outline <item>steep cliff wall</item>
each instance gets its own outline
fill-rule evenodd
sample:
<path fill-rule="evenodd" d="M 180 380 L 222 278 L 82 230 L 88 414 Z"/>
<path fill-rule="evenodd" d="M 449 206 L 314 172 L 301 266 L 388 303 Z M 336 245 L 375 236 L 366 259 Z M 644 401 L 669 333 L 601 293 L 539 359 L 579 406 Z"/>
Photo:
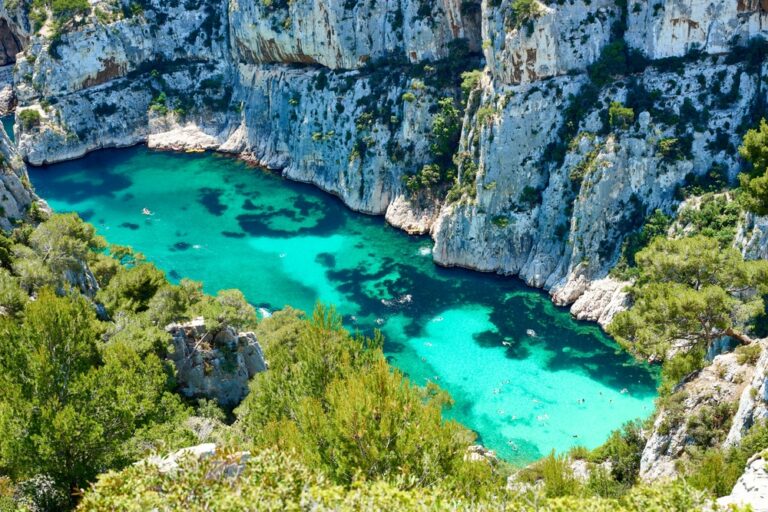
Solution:
<path fill-rule="evenodd" d="M 94 14 L 56 39 L 42 31 L 32 36 L 15 69 L 21 153 L 33 164 L 74 158 L 94 149 L 148 141 L 151 146 L 174 148 L 204 147 L 233 153 L 336 194 L 356 210 L 380 215 L 410 232 L 430 232 L 435 240 L 434 257 L 438 263 L 522 276 L 529 284 L 550 290 L 558 304 L 576 303 L 578 316 L 607 322 L 626 300 L 619 284 L 603 278 L 618 258 L 624 236 L 641 226 L 652 210 L 674 211 L 676 188 L 690 175 L 702 175 L 716 165 L 733 178 L 739 169 L 732 150 L 766 100 L 764 55 L 732 46 L 767 34 L 765 5 L 761 0 L 633 2 L 625 12 L 614 0 L 561 0 L 535 3 L 524 13 L 512 0 L 459 1 L 246 1 L 200 0 L 178 4 L 145 0 L 141 12 L 125 12 L 112 22 Z M 443 97 L 466 106 L 456 154 L 457 179 L 449 159 L 435 155 L 435 121 Z M 478 66 L 473 50 L 485 58 L 484 68 L 469 97 L 459 92 L 460 71 Z M 437 163 L 440 176 L 422 179 L 431 185 L 411 188 L 404 183 Z M 614 101 L 631 111 L 612 109 Z"/>
<path fill-rule="evenodd" d="M 31 204 L 39 201 L 32 188 L 28 177 L 26 167 L 14 144 L 12 144 L 4 130 L 0 127 L 0 229 L 7 230 L 12 229 L 15 225 L 16 220 L 26 219 L 30 214 L 29 209 Z M 41 202 L 40 206 L 45 208 L 45 204 Z"/>

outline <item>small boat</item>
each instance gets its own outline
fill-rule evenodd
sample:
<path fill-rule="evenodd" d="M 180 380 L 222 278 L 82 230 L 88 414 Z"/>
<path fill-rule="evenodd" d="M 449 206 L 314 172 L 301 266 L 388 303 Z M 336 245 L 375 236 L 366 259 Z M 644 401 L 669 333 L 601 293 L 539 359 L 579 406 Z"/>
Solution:
<path fill-rule="evenodd" d="M 268 309 L 261 307 L 257 309 L 263 318 L 268 318 L 272 316 L 272 314 Z"/>
<path fill-rule="evenodd" d="M 155 214 L 147 208 L 143 208 L 142 210 L 142 214 L 146 216 L 151 216 Z"/>
<path fill-rule="evenodd" d="M 537 333 L 532 329 L 528 329 L 527 328 L 526 333 L 529 337 L 536 337 L 537 335 Z"/>

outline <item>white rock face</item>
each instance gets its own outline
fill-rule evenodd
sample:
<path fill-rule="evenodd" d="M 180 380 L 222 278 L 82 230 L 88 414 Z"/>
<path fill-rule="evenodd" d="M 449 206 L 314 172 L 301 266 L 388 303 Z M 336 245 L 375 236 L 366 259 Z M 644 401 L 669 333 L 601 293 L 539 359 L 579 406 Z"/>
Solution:
<path fill-rule="evenodd" d="M 231 407 L 239 404 L 248 392 L 248 382 L 255 374 L 266 370 L 267 366 L 260 346 L 254 334 L 250 332 L 237 333 L 233 328 L 226 326 L 215 332 L 207 331 L 203 317 L 183 324 L 171 324 L 165 328 L 171 335 L 175 351 L 169 356 L 176 366 L 178 379 L 182 394 L 189 397 L 204 397 L 216 399 L 220 405 Z"/>
<path fill-rule="evenodd" d="M 374 214 L 384 214 L 391 203 L 403 193 L 402 177 L 406 171 L 415 171 L 428 162 L 429 142 L 427 136 L 433 117 L 428 108 L 435 100 L 433 91 L 412 88 L 413 82 L 403 76 L 384 74 L 371 76 L 355 71 L 332 75 L 322 70 L 293 69 L 283 66 L 262 66 L 240 65 L 235 100 L 243 107 L 238 131 L 221 149 L 242 154 L 248 159 L 268 168 L 280 170 L 291 179 L 312 183 L 342 198 L 351 209 Z M 402 101 L 402 94 L 413 90 L 418 98 L 412 102 Z M 383 114 L 372 115 L 376 109 Z M 408 162 L 401 160 L 407 154 Z"/>
<path fill-rule="evenodd" d="M 749 506 L 753 512 L 764 512 L 768 511 L 768 466 L 765 459 L 758 454 L 748 461 L 745 471 L 738 480 L 733 489 L 731 494 L 717 499 L 717 504 L 722 507 L 734 506 L 741 507 L 745 507 Z"/>
<path fill-rule="evenodd" d="M 276 0 L 268 6 L 262 1 L 236 0 L 231 2 L 230 17 L 234 51 L 238 59 L 251 64 L 284 63 L 318 64 L 333 69 L 354 69 L 383 58 L 398 58 L 412 62 L 450 57 L 450 42 L 459 39 L 467 39 L 471 48 L 479 49 L 479 0 L 394 0 L 378 2 L 358 2 L 346 0 L 296 0 L 292 1 Z"/>
<path fill-rule="evenodd" d="M 616 260 L 623 235 L 639 226 L 656 208 L 670 212 L 675 206 L 674 190 L 689 173 L 699 174 L 717 162 L 734 174 L 738 171 L 738 161 L 710 141 L 748 115 L 751 99 L 759 94 L 757 76 L 746 74 L 741 66 L 702 64 L 685 67 L 680 74 L 649 69 L 637 79 L 643 95 L 656 90 L 658 110 L 685 114 L 684 102 L 695 109 L 709 110 L 705 131 L 690 131 L 690 158 L 664 159 L 658 150 L 661 139 L 678 139 L 674 127 L 648 113 L 636 112 L 637 121 L 627 130 L 619 130 L 606 136 L 597 134 L 603 127 L 598 108 L 612 101 L 626 101 L 633 91 L 618 85 L 600 94 L 594 109 L 581 118 L 577 135 L 566 151 L 562 164 L 553 158 L 551 142 L 556 142 L 568 96 L 582 94 L 583 77 L 563 77 L 520 86 L 502 86 L 484 80 L 481 106 L 465 121 L 460 151 L 470 155 L 477 171 L 475 187 L 476 200 L 445 205 L 434 226 L 435 258 L 439 263 L 519 275 L 530 285 L 549 289 L 559 304 L 570 305 L 588 289 L 590 282 L 604 277 Z M 717 103 L 706 99 L 709 80 L 721 80 L 721 89 L 737 91 L 732 102 Z M 597 301 L 581 302 L 578 311 L 585 318 L 600 318 L 604 313 Z M 711 109 L 699 103 L 700 97 L 713 102 Z M 579 181 L 571 177 L 584 174 Z"/>
<path fill-rule="evenodd" d="M 601 50 L 610 38 L 611 27 L 618 17 L 618 9 L 614 0 L 579 0 L 561 3 L 551 2 L 550 6 L 539 3 L 539 13 L 533 20 L 520 24 L 514 23 L 512 7 L 513 0 L 502 0 L 497 8 L 486 4 L 483 13 L 483 30 L 484 50 L 488 66 L 495 79 L 507 84 L 531 82 L 576 71 L 583 71 L 600 56 Z"/>
<path fill-rule="evenodd" d="M 23 219 L 27 217 L 27 211 L 31 203 L 39 201 L 31 187 L 24 162 L 13 144 L 9 139 L 4 129 L 0 129 L 0 229 L 9 230 L 14 227 L 14 219 Z M 40 206 L 44 209 L 48 208 L 44 202 L 40 201 Z"/>
<path fill-rule="evenodd" d="M 692 50 L 700 50 L 709 54 L 729 53 L 734 38 L 745 41 L 754 37 L 768 35 L 768 3 L 764 0 L 656 0 L 645 2 L 634 2 L 629 10 L 628 27 L 625 37 L 629 45 L 639 50 L 648 57 L 654 59 L 683 56 Z"/>
<path fill-rule="evenodd" d="M 616 314 L 627 309 L 629 305 L 629 298 L 626 289 L 630 284 L 629 282 L 618 281 L 611 278 L 603 278 L 589 283 L 584 292 L 580 294 L 571 307 L 571 313 L 576 319 L 596 322 L 604 328 L 608 325 Z M 558 301 L 559 296 L 555 295 L 553 300 Z"/>
<path fill-rule="evenodd" d="M 740 225 L 735 238 L 735 246 L 739 248 L 746 259 L 768 259 L 768 217 L 761 217 L 748 213 L 742 224 Z"/>
<path fill-rule="evenodd" d="M 768 378 L 766 374 L 768 370 L 768 351 L 765 344 L 761 342 L 761 355 L 756 364 L 752 379 L 741 393 L 737 410 L 731 428 L 723 446 L 730 446 L 738 444 L 748 429 L 758 422 L 768 418 Z"/>

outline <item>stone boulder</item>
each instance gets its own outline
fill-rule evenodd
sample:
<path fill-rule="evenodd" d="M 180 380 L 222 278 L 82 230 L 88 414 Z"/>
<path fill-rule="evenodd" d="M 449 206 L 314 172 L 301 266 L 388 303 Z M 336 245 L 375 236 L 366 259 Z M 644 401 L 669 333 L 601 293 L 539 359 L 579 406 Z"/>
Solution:
<path fill-rule="evenodd" d="M 250 452 L 238 452 L 227 455 L 217 451 L 217 445 L 213 443 L 206 443 L 195 446 L 183 448 L 165 457 L 153 456 L 136 463 L 138 465 L 148 465 L 155 466 L 162 474 L 175 473 L 178 469 L 182 461 L 191 460 L 197 462 L 216 456 L 216 469 L 208 474 L 210 478 L 217 478 L 221 476 L 232 478 L 239 476 L 250 456 Z"/>
<path fill-rule="evenodd" d="M 717 500 L 717 504 L 725 508 L 730 506 L 745 507 L 750 506 L 753 512 L 768 512 L 768 469 L 766 466 L 766 460 L 760 455 L 756 455 L 749 460 L 743 474 L 737 481 L 730 495 L 721 497 Z"/>
<path fill-rule="evenodd" d="M 223 407 L 233 407 L 240 403 L 248 392 L 248 382 L 254 375 L 267 369 L 262 350 L 253 332 L 238 332 L 228 325 L 214 330 L 207 330 L 202 316 L 186 323 L 168 325 L 165 330 L 171 334 L 174 348 L 171 358 L 175 365 L 181 393 L 188 397 L 204 397 L 214 399 Z"/>

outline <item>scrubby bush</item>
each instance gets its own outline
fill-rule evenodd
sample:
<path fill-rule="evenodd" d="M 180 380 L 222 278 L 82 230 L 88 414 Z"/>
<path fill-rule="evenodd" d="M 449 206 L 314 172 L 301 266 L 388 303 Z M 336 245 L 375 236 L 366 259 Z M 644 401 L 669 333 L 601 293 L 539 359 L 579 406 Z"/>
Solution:
<path fill-rule="evenodd" d="M 41 115 L 39 111 L 33 108 L 21 110 L 18 113 L 18 117 L 23 130 L 28 131 L 38 127 L 41 122 Z"/>
<path fill-rule="evenodd" d="M 609 111 L 609 123 L 612 128 L 619 130 L 627 130 L 634 122 L 634 110 L 623 105 L 619 102 L 614 101 L 610 104 Z"/>

